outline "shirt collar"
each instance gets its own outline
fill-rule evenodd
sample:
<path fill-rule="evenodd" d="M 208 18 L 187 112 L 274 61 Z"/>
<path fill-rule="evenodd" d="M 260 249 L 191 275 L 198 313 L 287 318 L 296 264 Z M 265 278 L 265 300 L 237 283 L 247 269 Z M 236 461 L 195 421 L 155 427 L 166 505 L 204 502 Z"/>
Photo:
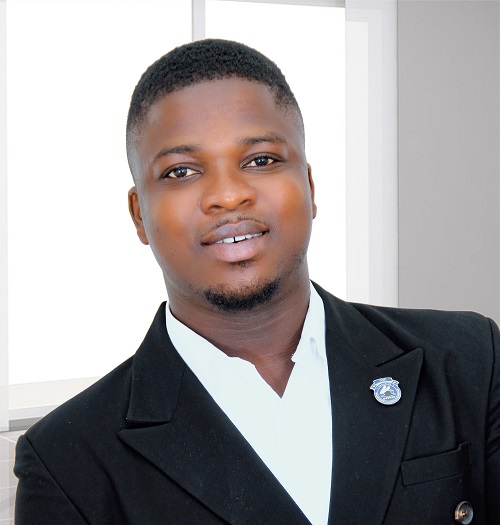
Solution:
<path fill-rule="evenodd" d="M 182 323 L 173 316 L 167 302 L 166 307 L 166 327 L 172 343 L 188 366 L 196 373 L 200 370 L 208 370 L 212 361 L 223 359 L 240 359 L 238 358 L 231 358 L 208 341 Z M 296 350 L 291 359 L 295 362 L 310 357 L 319 357 L 326 360 L 325 336 L 325 316 L 324 307 L 321 297 L 310 283 L 310 300 L 300 339 Z"/>
<path fill-rule="evenodd" d="M 307 357 L 317 357 L 326 360 L 325 333 L 325 315 L 324 306 L 321 298 L 311 283 L 310 286 L 310 299 L 308 311 L 304 323 L 301 336 L 296 350 L 292 356 L 292 361 L 297 362 Z"/>

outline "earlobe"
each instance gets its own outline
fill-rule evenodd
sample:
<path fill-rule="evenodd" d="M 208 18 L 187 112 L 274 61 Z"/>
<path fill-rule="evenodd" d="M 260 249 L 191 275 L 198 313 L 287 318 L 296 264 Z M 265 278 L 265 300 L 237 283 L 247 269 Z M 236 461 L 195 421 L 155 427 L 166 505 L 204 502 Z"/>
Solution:
<path fill-rule="evenodd" d="M 310 164 L 307 164 L 308 175 L 308 179 L 310 190 L 312 205 L 312 216 L 313 220 L 316 217 L 317 213 L 317 208 L 314 197 L 315 193 L 314 182 L 312 178 L 312 170 Z"/>
<path fill-rule="evenodd" d="M 128 201 L 129 211 L 132 219 L 136 228 L 137 234 L 140 240 L 143 244 L 147 245 L 149 244 L 143 222 L 142 217 L 140 206 L 139 198 L 136 185 L 129 190 L 128 195 Z"/>

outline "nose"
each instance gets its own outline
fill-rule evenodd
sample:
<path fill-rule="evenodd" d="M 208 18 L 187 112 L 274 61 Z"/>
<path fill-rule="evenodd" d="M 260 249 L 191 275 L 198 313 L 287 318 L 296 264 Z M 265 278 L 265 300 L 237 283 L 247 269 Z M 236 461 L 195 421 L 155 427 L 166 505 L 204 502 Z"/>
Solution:
<path fill-rule="evenodd" d="M 202 196 L 201 203 L 202 210 L 206 213 L 214 213 L 225 210 L 230 211 L 234 211 L 238 209 L 248 207 L 255 203 L 256 197 L 256 189 L 251 183 L 251 175 L 235 169 L 222 169 L 220 168 L 212 173 L 205 173 L 205 188 Z"/>

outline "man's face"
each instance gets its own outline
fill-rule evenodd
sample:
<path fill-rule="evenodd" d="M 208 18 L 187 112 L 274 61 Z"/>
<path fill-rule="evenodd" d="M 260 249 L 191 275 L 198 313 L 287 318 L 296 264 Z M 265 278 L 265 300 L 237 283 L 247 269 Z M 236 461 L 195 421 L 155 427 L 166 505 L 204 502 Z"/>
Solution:
<path fill-rule="evenodd" d="M 307 278 L 306 252 L 315 210 L 312 181 L 305 157 L 302 135 L 293 111 L 278 107 L 267 86 L 239 79 L 224 79 L 191 86 L 165 96 L 152 106 L 136 137 L 132 157 L 137 184 L 129 193 L 130 210 L 141 242 L 150 245 L 163 273 L 170 300 L 177 298 L 205 306 L 225 297 L 244 305 L 246 297 L 278 291 L 282 293 L 295 288 L 299 279 Z"/>

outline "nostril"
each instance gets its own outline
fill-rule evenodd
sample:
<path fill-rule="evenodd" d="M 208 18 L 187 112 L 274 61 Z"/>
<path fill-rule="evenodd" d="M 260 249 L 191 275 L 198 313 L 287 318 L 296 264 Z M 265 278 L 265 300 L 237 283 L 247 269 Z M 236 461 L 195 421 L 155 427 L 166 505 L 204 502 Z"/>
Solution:
<path fill-rule="evenodd" d="M 237 191 L 227 188 L 219 192 L 212 190 L 210 191 L 204 196 L 202 205 L 205 210 L 214 210 L 218 211 L 222 209 L 228 211 L 235 211 L 243 207 L 251 206 L 256 201 L 256 196 L 253 189 L 246 191 Z"/>

